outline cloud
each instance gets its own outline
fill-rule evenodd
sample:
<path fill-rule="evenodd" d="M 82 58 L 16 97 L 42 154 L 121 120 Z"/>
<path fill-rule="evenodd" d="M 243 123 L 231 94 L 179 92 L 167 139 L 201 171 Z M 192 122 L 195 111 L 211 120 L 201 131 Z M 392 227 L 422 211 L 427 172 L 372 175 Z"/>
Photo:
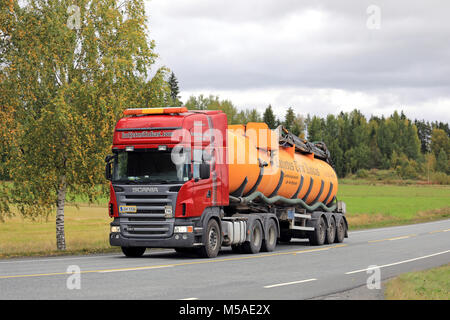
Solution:
<path fill-rule="evenodd" d="M 195 92 L 220 94 L 221 98 L 229 98 L 239 106 L 246 107 L 254 106 L 262 109 L 270 103 L 281 112 L 289 106 L 306 109 L 308 113 L 338 111 L 334 108 L 358 108 L 368 115 L 372 112 L 387 113 L 391 110 L 404 108 L 406 114 L 432 120 L 450 121 L 450 20 L 447 16 L 450 11 L 450 3 L 439 1 L 418 2 L 404 1 L 376 1 L 380 11 L 380 30 L 367 29 L 368 9 L 372 1 L 319 1 L 315 2 L 292 0 L 275 1 L 263 0 L 229 1 L 215 0 L 153 0 L 146 3 L 151 37 L 156 40 L 157 50 L 161 57 L 160 63 L 169 66 L 178 77 L 183 97 Z"/>

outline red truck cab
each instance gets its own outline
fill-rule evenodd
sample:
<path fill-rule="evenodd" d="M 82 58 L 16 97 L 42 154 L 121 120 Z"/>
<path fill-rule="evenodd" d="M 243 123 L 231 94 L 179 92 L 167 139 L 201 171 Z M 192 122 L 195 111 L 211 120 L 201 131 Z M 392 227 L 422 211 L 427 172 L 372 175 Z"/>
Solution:
<path fill-rule="evenodd" d="M 211 217 L 216 217 L 219 226 L 224 207 L 229 203 L 228 185 L 228 167 L 226 163 L 226 136 L 227 122 L 226 115 L 221 111 L 187 111 L 186 107 L 175 108 L 129 109 L 124 113 L 128 116 L 118 121 L 114 132 L 112 154 L 106 158 L 106 175 L 110 182 L 109 216 L 115 219 L 111 222 L 110 245 L 121 246 L 126 256 L 140 256 L 146 248 L 156 247 L 179 248 L 190 248 L 201 247 L 204 243 L 204 230 Z"/>

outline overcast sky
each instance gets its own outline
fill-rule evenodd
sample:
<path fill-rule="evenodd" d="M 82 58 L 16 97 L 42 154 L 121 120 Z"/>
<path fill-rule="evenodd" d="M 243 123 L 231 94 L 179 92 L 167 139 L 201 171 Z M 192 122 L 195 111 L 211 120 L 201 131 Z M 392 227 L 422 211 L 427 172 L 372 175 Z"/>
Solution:
<path fill-rule="evenodd" d="M 256 108 L 262 113 L 269 103 L 282 119 L 287 107 L 293 107 L 297 113 L 323 115 L 359 108 L 366 116 L 388 114 L 403 109 L 407 117 L 450 122 L 450 1 L 365 1 L 241 0 L 146 0 L 150 37 L 156 41 L 156 50 L 160 57 L 158 64 L 165 65 L 173 70 L 179 81 L 182 100 L 201 93 L 218 95 L 222 99 L 230 99 L 239 109 Z"/>

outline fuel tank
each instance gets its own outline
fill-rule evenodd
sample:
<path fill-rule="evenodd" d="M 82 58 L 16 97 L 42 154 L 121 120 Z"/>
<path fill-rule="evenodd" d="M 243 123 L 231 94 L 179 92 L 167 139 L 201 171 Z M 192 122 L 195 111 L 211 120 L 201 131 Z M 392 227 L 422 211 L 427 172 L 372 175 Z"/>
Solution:
<path fill-rule="evenodd" d="M 328 204 L 334 200 L 338 190 L 337 176 L 332 166 L 325 161 L 314 157 L 314 153 L 303 153 L 297 152 L 294 146 L 280 146 L 277 131 L 269 129 L 265 123 L 249 123 L 245 125 L 229 125 L 227 132 L 228 161 L 229 169 L 229 193 L 236 197 L 247 196 L 254 192 L 259 191 L 269 198 L 278 195 L 290 199 L 301 199 L 309 205 L 319 202 Z"/>

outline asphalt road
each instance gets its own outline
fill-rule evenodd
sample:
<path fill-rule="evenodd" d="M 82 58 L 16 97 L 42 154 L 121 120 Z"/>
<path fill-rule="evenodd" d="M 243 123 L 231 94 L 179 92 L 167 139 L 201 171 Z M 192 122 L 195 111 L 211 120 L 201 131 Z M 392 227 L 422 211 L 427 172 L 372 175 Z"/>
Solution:
<path fill-rule="evenodd" d="M 179 254 L 171 250 L 149 251 L 141 258 L 126 258 L 119 254 L 2 260 L 0 264 L 0 299 L 187 299 L 307 299 L 333 294 L 366 285 L 368 278 L 377 274 L 366 270 L 374 265 L 379 266 L 380 278 L 384 280 L 405 272 L 421 270 L 445 264 L 450 262 L 450 219 L 441 221 L 405 226 L 350 232 L 344 243 L 319 247 L 309 246 L 306 242 L 296 241 L 287 245 L 278 245 L 275 252 L 252 255 L 235 254 L 226 248 L 214 259 L 200 259 L 193 256 Z M 80 270 L 79 280 L 67 272 L 76 268 Z M 376 289 L 359 288 L 362 298 L 368 292 Z M 80 289 L 68 289 L 68 282 L 70 287 L 80 285 Z"/>

